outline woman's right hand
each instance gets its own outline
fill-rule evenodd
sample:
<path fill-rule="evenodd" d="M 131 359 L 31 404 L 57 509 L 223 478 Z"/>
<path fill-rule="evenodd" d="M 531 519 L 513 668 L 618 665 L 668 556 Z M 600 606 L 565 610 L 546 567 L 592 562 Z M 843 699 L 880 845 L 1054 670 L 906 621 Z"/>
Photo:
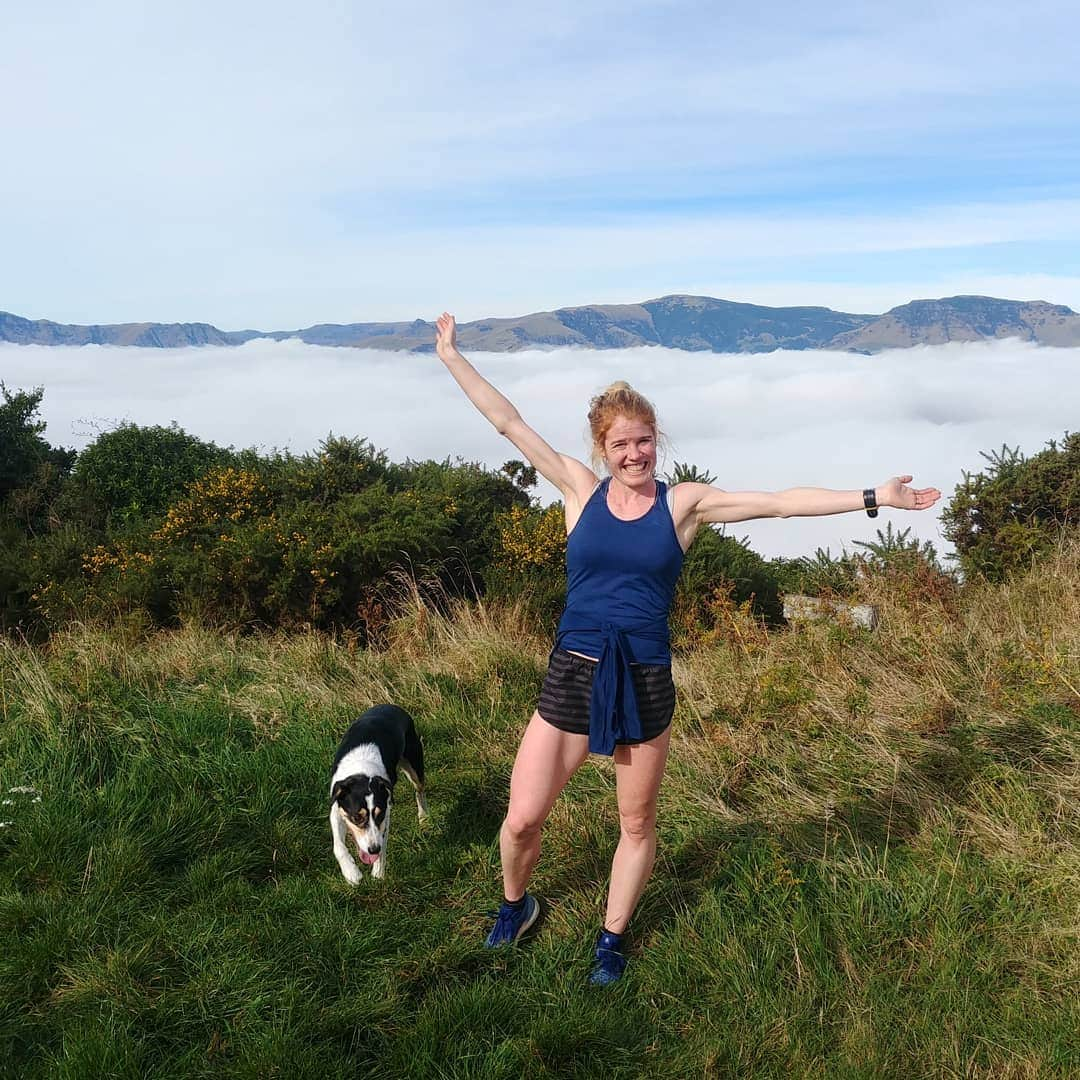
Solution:
<path fill-rule="evenodd" d="M 440 358 L 445 361 L 458 352 L 456 342 L 456 324 L 455 317 L 447 312 L 443 312 L 436 321 L 437 330 L 436 345 L 436 351 Z"/>

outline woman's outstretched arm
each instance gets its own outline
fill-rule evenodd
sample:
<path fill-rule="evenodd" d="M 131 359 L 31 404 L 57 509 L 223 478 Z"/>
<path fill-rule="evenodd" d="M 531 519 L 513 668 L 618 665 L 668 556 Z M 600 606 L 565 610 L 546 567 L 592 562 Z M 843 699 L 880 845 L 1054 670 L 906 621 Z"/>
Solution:
<path fill-rule="evenodd" d="M 445 312 L 436 321 L 437 329 L 436 352 L 470 400 L 500 434 L 504 435 L 546 479 L 557 487 L 568 502 L 578 500 L 589 492 L 596 481 L 595 474 L 583 463 L 554 449 L 524 421 L 512 402 L 475 370 L 457 348 L 455 317 Z"/>
<path fill-rule="evenodd" d="M 731 523 L 761 518 L 829 515 L 865 509 L 863 490 L 845 491 L 816 488 L 795 488 L 774 492 L 730 492 L 708 485 L 696 483 L 684 483 L 677 486 L 675 494 L 676 527 L 685 546 L 700 525 L 711 523 Z M 927 510 L 937 502 L 941 494 L 937 488 L 916 489 L 909 486 L 913 476 L 906 475 L 893 478 L 874 488 L 877 506 L 914 510 Z"/>

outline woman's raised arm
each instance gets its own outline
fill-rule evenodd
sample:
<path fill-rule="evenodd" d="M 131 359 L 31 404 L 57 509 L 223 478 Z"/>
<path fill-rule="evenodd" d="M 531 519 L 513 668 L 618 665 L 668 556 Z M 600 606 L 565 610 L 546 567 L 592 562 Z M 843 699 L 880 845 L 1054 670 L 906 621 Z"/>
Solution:
<path fill-rule="evenodd" d="M 589 492 L 596 481 L 595 475 L 585 464 L 554 449 L 523 420 L 516 407 L 497 389 L 475 370 L 457 348 L 455 317 L 445 312 L 437 319 L 436 352 L 469 399 L 501 435 L 505 436 L 546 479 L 558 488 L 566 500 L 578 500 Z"/>

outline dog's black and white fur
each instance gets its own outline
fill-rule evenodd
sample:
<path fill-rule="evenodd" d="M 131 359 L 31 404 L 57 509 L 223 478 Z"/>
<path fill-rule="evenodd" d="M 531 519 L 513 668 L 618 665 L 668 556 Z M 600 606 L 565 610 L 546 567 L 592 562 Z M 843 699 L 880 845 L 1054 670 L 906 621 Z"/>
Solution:
<path fill-rule="evenodd" d="M 330 821 L 334 853 L 343 875 L 352 884 L 359 882 L 362 873 L 346 845 L 346 833 L 351 834 L 362 862 L 372 867 L 372 877 L 382 878 L 385 873 L 392 796 L 399 765 L 415 788 L 419 820 L 424 820 L 428 814 L 424 794 L 424 774 L 422 745 L 410 715 L 398 706 L 387 704 L 370 708 L 351 725 L 339 745 L 332 767 Z"/>

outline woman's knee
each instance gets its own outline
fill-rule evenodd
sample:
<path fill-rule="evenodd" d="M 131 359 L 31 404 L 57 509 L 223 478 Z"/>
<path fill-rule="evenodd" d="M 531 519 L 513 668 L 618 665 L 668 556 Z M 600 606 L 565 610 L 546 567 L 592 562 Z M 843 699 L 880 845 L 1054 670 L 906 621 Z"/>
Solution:
<path fill-rule="evenodd" d="M 633 841 L 644 842 L 655 838 L 656 828 L 656 809 L 653 807 L 645 810 L 620 811 L 620 829 L 623 836 Z"/>
<path fill-rule="evenodd" d="M 522 841 L 531 839 L 539 835 L 545 820 L 545 816 L 526 808 L 517 808 L 511 804 L 503 823 L 503 828 L 513 839 Z"/>

